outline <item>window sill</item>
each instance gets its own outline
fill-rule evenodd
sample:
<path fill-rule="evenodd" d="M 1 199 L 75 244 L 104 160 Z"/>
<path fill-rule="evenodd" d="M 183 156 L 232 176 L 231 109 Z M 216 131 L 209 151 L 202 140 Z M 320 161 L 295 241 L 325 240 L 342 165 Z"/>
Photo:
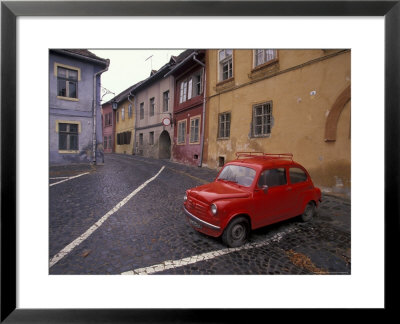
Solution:
<path fill-rule="evenodd" d="M 268 134 L 264 135 L 253 135 L 250 137 L 256 139 L 259 138 L 270 138 L 271 136 L 271 134 Z"/>
<path fill-rule="evenodd" d="M 255 79 L 262 78 L 264 77 L 273 75 L 279 71 L 279 62 L 276 58 L 276 60 L 270 61 L 261 65 L 258 66 L 252 69 L 248 75 L 249 79 Z"/>
<path fill-rule="evenodd" d="M 71 101 L 77 102 L 80 100 L 77 98 L 65 97 L 61 96 L 57 96 L 57 99 Z"/>
<path fill-rule="evenodd" d="M 189 142 L 189 145 L 196 145 L 200 144 L 200 142 Z"/>
<path fill-rule="evenodd" d="M 235 85 L 235 81 L 234 77 L 233 77 L 226 80 L 221 81 L 216 84 L 215 89 L 218 92 L 226 90 L 234 87 Z"/>
<path fill-rule="evenodd" d="M 250 71 L 252 72 L 256 72 L 260 70 L 264 69 L 278 62 L 278 59 L 273 59 L 275 60 L 271 60 L 265 63 L 259 65 L 255 67 Z"/>
<path fill-rule="evenodd" d="M 229 137 L 218 137 L 217 140 L 221 140 L 221 141 L 225 140 L 229 140 L 231 138 Z"/>
<path fill-rule="evenodd" d="M 63 154 L 78 154 L 79 152 L 79 150 L 59 150 L 58 153 Z"/>

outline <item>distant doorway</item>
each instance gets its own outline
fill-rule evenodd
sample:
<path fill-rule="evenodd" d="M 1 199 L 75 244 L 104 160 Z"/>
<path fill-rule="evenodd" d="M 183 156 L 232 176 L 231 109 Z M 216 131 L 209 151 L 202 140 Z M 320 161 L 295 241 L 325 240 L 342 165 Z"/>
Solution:
<path fill-rule="evenodd" d="M 171 141 L 170 136 L 168 132 L 164 130 L 160 135 L 159 140 L 159 159 L 170 159 L 171 157 Z"/>

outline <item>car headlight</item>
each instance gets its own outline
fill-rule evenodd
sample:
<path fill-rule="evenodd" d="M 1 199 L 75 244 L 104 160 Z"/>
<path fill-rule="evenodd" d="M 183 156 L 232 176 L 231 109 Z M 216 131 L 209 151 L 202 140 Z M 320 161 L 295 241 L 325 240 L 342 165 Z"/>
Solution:
<path fill-rule="evenodd" d="M 183 199 L 185 203 L 187 200 L 187 194 L 185 194 Z"/>
<path fill-rule="evenodd" d="M 218 210 L 217 211 L 217 206 L 214 204 L 212 204 L 211 207 L 211 211 L 214 216 L 216 215 Z"/>

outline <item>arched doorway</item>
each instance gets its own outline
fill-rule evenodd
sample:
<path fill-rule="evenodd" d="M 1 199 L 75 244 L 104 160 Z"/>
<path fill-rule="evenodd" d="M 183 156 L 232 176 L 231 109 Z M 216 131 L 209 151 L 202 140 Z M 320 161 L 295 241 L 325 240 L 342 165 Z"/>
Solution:
<path fill-rule="evenodd" d="M 170 136 L 168 132 L 164 130 L 160 135 L 159 140 L 159 159 L 170 159 L 171 157 L 171 141 Z"/>

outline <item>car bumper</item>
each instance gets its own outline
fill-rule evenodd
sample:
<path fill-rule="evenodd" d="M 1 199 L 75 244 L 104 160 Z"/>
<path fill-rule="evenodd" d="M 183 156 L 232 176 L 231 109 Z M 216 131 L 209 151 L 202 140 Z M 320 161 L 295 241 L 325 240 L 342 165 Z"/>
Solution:
<path fill-rule="evenodd" d="M 196 229 L 203 232 L 207 232 L 208 235 L 210 231 L 204 230 L 201 229 L 207 228 L 206 229 L 215 231 L 216 232 L 220 232 L 221 230 L 221 228 L 219 226 L 215 225 L 212 224 L 203 220 L 202 220 L 191 213 L 184 207 L 183 208 L 185 213 L 190 224 Z"/>

